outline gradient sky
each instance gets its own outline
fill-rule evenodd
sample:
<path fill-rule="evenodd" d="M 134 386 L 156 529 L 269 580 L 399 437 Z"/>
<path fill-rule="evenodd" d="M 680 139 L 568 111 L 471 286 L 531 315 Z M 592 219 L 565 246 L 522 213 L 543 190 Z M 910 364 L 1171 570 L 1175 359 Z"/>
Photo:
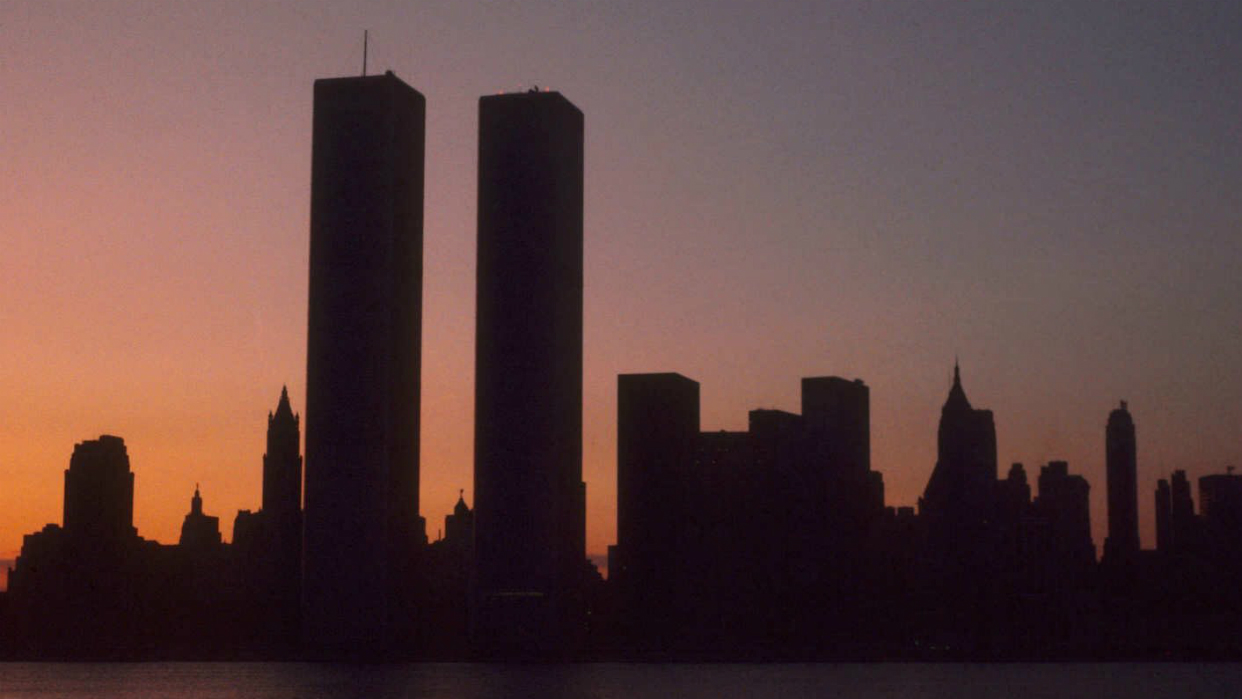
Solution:
<path fill-rule="evenodd" d="M 752 407 L 798 409 L 800 376 L 861 377 L 872 387 L 873 467 L 884 472 L 889 504 L 914 505 L 934 465 L 936 425 L 957 354 L 971 402 L 995 410 L 1001 467 L 1022 460 L 1034 482 L 1039 465 L 1060 458 L 1089 479 L 1097 547 L 1104 541 L 1104 423 L 1119 399 L 1128 399 L 1137 425 L 1143 542 L 1153 547 L 1152 496 L 1156 479 L 1182 467 L 1194 478 L 1242 461 L 1242 4 L 1234 2 L 642 2 L 624 0 L 314 2 L 8 1 L 0 9 L 0 559 L 16 554 L 23 535 L 61 518 L 63 475 L 75 442 L 109 433 L 125 437 L 136 477 L 135 522 L 143 537 L 174 543 L 196 482 L 229 540 L 236 510 L 259 507 L 265 419 L 286 382 L 298 412 L 304 404 L 312 81 L 360 72 L 362 29 L 371 29 L 371 70 L 391 69 L 427 97 L 422 510 L 434 539 L 461 488 L 471 490 L 477 97 L 537 85 L 561 91 L 586 114 L 585 477 L 588 483 L 588 550 L 600 554 L 615 537 L 615 376 L 627 372 L 677 371 L 702 382 L 703 429 L 743 429 Z"/>

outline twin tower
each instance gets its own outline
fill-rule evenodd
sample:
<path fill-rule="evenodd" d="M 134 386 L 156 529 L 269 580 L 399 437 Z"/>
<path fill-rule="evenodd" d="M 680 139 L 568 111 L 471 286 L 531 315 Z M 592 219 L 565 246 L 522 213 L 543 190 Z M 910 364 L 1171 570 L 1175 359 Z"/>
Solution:
<path fill-rule="evenodd" d="M 317 80 L 314 88 L 305 459 L 303 636 L 313 646 L 338 650 L 392 647 L 412 640 L 417 619 L 418 552 L 426 539 L 419 511 L 420 395 L 423 253 L 425 98 L 390 72 L 383 75 Z M 561 644 L 574 634 L 585 555 L 585 488 L 582 477 L 583 214 L 584 122 L 582 112 L 557 92 L 530 92 L 482 97 L 479 104 L 477 291 L 475 406 L 475 559 L 471 585 L 471 630 L 483 647 Z"/>

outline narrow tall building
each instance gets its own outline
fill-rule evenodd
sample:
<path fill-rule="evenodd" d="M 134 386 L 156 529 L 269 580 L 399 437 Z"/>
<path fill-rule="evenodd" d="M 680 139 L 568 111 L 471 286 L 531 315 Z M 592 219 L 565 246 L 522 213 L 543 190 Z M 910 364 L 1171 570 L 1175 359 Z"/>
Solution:
<path fill-rule="evenodd" d="M 579 633 L 585 514 L 582 475 L 583 209 L 583 114 L 558 92 L 533 92 L 481 97 L 479 134 L 475 426 L 475 516 L 476 566 L 473 622 L 476 644 L 502 652 L 562 648 Z"/>
<path fill-rule="evenodd" d="M 302 457 L 300 451 L 300 419 L 292 410 L 286 386 L 282 390 L 275 413 L 269 412 L 266 439 L 267 448 L 263 458 L 262 511 L 272 517 L 280 519 L 300 513 L 302 500 Z"/>
<path fill-rule="evenodd" d="M 1189 478 L 1184 470 L 1179 469 L 1172 472 L 1170 480 L 1170 525 L 1172 537 L 1173 549 L 1177 554 L 1198 553 L 1200 547 L 1198 517 L 1196 516 Z"/>
<path fill-rule="evenodd" d="M 636 638 L 649 645 L 655 639 L 668 636 L 664 631 L 682 621 L 688 597 L 696 591 L 701 571 L 689 571 L 687 563 L 697 553 L 688 538 L 692 523 L 700 520 L 692 505 L 702 488 L 694 470 L 700 426 L 700 384 L 677 373 L 620 374 L 617 386 L 617 544 L 614 555 L 617 569 L 609 568 L 610 582 L 618 585 L 622 618 Z"/>
<path fill-rule="evenodd" d="M 422 95 L 389 72 L 383 75 L 319 80 L 315 82 L 311 186 L 309 315 L 308 321 L 303 588 L 303 633 L 310 646 L 350 653 L 389 645 L 409 632 L 410 621 L 401 601 L 408 586 L 412 557 L 421 535 L 418 505 L 425 100 Z"/>
<path fill-rule="evenodd" d="M 1104 549 L 1105 560 L 1132 560 L 1139 552 L 1136 440 L 1135 426 L 1125 401 L 1121 401 L 1120 407 L 1110 413 L 1106 429 L 1106 469 L 1108 516 L 1108 532 Z"/>
<path fill-rule="evenodd" d="M 1171 553 L 1173 544 L 1172 531 L 1172 501 L 1169 481 L 1165 479 L 1158 479 L 1155 497 L 1156 550 L 1163 554 Z"/>

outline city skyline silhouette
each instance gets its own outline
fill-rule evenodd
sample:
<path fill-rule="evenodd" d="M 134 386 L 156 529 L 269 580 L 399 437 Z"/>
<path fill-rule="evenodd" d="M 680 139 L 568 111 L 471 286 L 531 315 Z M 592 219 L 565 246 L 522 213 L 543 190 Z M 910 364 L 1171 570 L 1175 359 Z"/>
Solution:
<path fill-rule="evenodd" d="M 566 91 L 587 114 L 584 454 L 589 553 L 600 557 L 616 538 L 615 375 L 674 370 L 703 383 L 703 429 L 740 429 L 752 407 L 797 410 L 797 378 L 830 374 L 867 381 L 872 401 L 873 468 L 885 474 L 889 504 L 915 506 L 935 463 L 936 418 L 959 351 L 973 401 L 995 412 L 1000 467 L 1063 460 L 1090 481 L 1093 542 L 1102 551 L 1105 527 L 1103 418 L 1124 398 L 1137 422 L 1140 543 L 1155 547 L 1155 481 L 1185 468 L 1193 481 L 1238 462 L 1237 281 L 1236 203 L 1227 191 L 1240 159 L 1224 125 L 1238 98 L 1231 49 L 1218 32 L 1227 10 L 1169 10 L 1155 18 L 1093 9 L 1061 16 L 1003 6 L 988 15 L 777 13 L 710 24 L 726 47 L 791 45 L 768 62 L 715 78 L 707 39 L 665 11 L 649 26 L 621 21 L 602 47 L 685 45 L 686 53 L 651 51 L 629 63 L 598 61 L 579 38 L 535 52 L 524 66 L 479 60 L 463 75 L 425 69 L 405 49 L 432 40 L 398 12 L 389 32 L 374 32 L 373 72 L 392 67 L 428 96 L 427 276 L 422 425 L 423 515 L 431 538 L 472 477 L 473 100 L 538 81 Z M 6 23 L 5 73 L 24 108 L 3 117 L 8 143 L 6 284 L 5 409 L 0 445 L 0 558 L 13 558 L 23 536 L 54 520 L 61 499 L 55 483 L 75 443 L 109 433 L 125 437 L 136 475 L 135 526 L 146 537 L 174 543 L 196 481 L 231 541 L 230 513 L 259 506 L 262 417 L 285 383 L 303 414 L 310 79 L 356 70 L 350 52 L 311 51 L 312 43 L 353 47 L 353 32 L 319 29 L 324 15 L 268 10 L 245 30 L 181 8 L 158 12 L 143 25 L 139 50 L 129 59 L 104 50 L 118 27 L 83 8 L 82 22 L 59 28 L 36 8 Z M 179 57 L 175 43 L 199 47 L 204 27 L 237 54 L 198 64 Z M 75 42 L 102 52 L 94 62 L 28 63 L 39 40 L 49 55 L 73 57 Z M 795 29 L 802 20 L 841 39 L 820 49 Z M 600 30 L 591 20 L 563 9 L 551 26 Z M 460 37 L 466 20 L 438 8 L 432 12 Z M 249 32 L 284 25 L 264 50 Z M 314 57 L 293 74 L 287 50 Z M 456 56 L 435 40 L 433 67 Z M 518 25 L 531 30 L 538 18 L 518 12 Z M 965 79 L 948 73 L 958 63 L 973 68 Z M 933 44 L 963 38 L 956 53 Z M 809 73 L 789 67 L 808 57 Z"/>

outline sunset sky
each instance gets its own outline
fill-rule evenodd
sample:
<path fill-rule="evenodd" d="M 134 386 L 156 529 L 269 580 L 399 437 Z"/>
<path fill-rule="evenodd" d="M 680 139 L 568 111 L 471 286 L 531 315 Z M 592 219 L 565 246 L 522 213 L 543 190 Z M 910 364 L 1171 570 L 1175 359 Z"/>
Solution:
<path fill-rule="evenodd" d="M 1137 426 L 1143 544 L 1152 548 L 1155 479 L 1184 467 L 1194 480 L 1242 458 L 1242 2 L 925 1 L 639 2 L 634 0 L 150 2 L 9 0 L 0 11 L 0 560 L 16 556 L 22 536 L 61 519 L 63 477 L 74 443 L 106 433 L 124 437 L 136 476 L 135 523 L 142 536 L 174 544 L 196 483 L 228 541 L 237 509 L 258 509 L 266 418 L 286 383 L 298 413 L 304 405 L 312 82 L 361 71 L 363 28 L 371 29 L 371 71 L 391 70 L 427 97 L 421 509 L 433 540 L 462 487 L 471 501 L 477 97 L 536 85 L 562 91 L 586 116 L 585 454 L 589 553 L 602 554 L 615 537 L 616 374 L 676 370 L 702 383 L 703 429 L 743 429 L 753 407 L 798 410 L 801 376 L 861 377 L 871 388 L 873 467 L 884 473 L 889 505 L 915 505 L 935 462 L 936 426 L 957 355 L 970 401 L 995 412 L 1001 472 L 1020 460 L 1034 483 L 1040 465 L 1061 458 L 1090 481 L 1095 544 L 1102 547 L 1105 521 L 1104 424 L 1120 398 L 1128 401 Z"/>

